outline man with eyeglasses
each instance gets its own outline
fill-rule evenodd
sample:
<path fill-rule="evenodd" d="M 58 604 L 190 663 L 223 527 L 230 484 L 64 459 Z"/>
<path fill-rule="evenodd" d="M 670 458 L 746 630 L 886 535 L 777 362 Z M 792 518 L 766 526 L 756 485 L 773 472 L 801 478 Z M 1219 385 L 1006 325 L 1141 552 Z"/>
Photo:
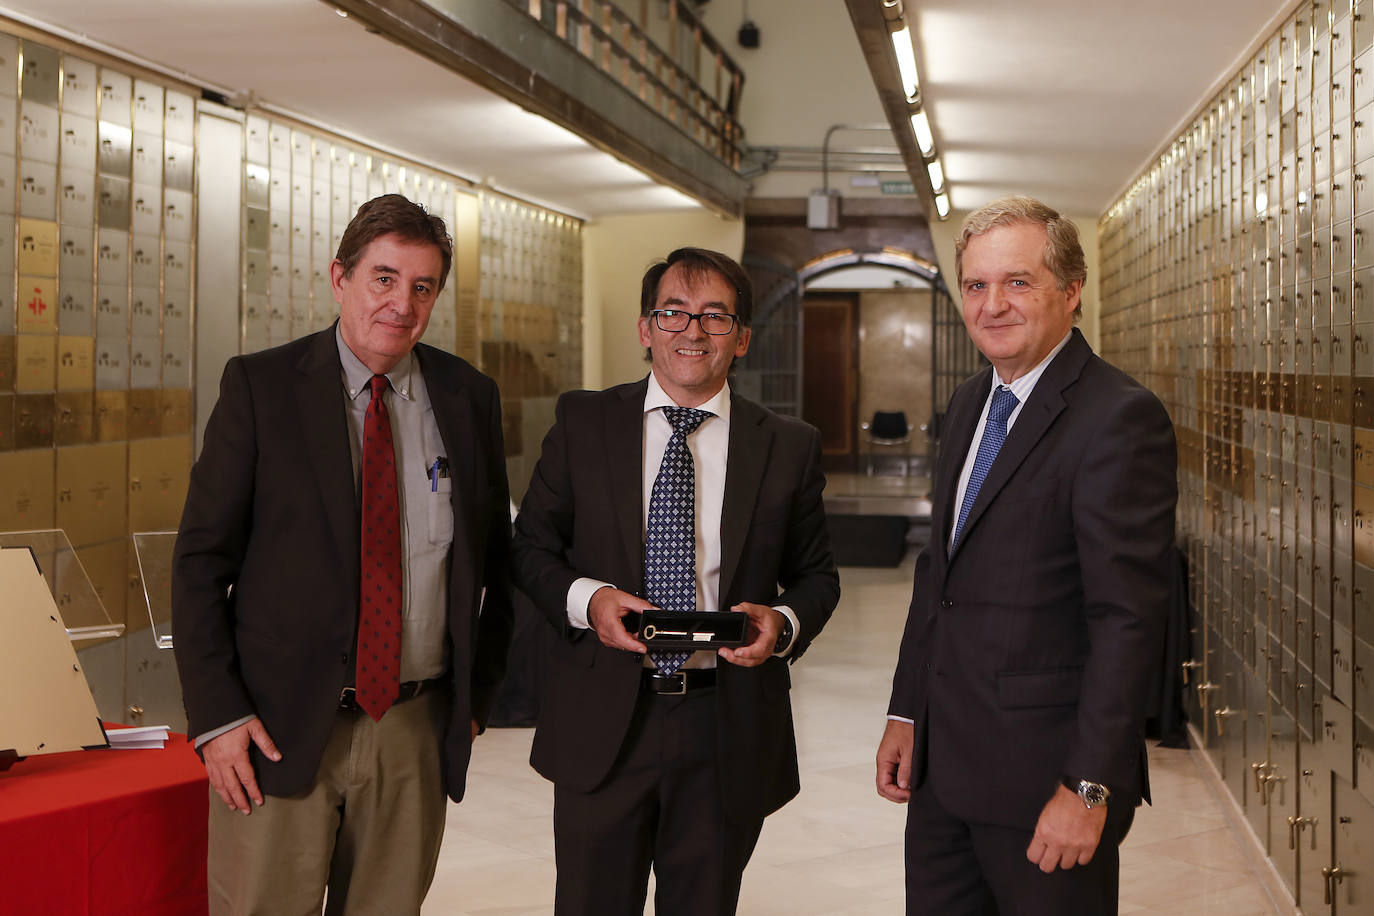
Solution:
<path fill-rule="evenodd" d="M 556 629 L 531 764 L 555 784 L 556 915 L 642 914 L 650 868 L 655 872 L 657 916 L 734 914 L 743 872 L 767 816 L 797 794 L 799 785 L 787 670 L 818 634 L 838 601 L 839 585 L 825 527 L 819 433 L 810 426 L 772 413 L 731 391 L 727 378 L 734 360 L 748 352 L 753 289 L 741 265 L 718 252 L 682 247 L 651 267 L 643 278 L 638 332 L 653 369 L 644 380 L 600 391 L 564 394 L 516 523 L 514 577 Z M 650 608 L 748 614 L 745 645 L 715 651 L 649 652 L 633 632 L 632 615 Z"/>

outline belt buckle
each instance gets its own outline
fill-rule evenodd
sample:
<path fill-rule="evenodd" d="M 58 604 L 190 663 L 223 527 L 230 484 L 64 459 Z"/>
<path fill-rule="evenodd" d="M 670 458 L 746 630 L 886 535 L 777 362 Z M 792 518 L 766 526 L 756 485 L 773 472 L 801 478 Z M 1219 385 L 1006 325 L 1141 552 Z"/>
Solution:
<path fill-rule="evenodd" d="M 661 690 L 655 691 L 660 695 L 685 695 L 687 691 L 687 678 L 685 674 L 681 672 L 677 672 L 671 675 L 654 675 L 654 679 L 661 679 L 661 682 L 671 682 L 676 680 L 678 685 L 678 689 Z"/>

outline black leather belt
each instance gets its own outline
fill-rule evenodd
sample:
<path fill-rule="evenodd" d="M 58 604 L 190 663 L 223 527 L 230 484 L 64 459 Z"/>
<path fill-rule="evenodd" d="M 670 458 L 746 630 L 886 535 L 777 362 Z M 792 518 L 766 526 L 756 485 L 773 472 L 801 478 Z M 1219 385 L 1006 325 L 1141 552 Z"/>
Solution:
<path fill-rule="evenodd" d="M 682 695 L 695 690 L 716 686 L 717 670 L 713 669 L 685 669 L 671 675 L 663 675 L 652 669 L 645 669 L 642 678 L 642 686 L 649 692 L 659 695 Z"/>
<path fill-rule="evenodd" d="M 392 705 L 398 704 L 414 698 L 445 683 L 445 678 L 428 679 L 430 680 L 402 682 L 399 686 L 399 693 Z M 356 698 L 356 687 L 349 686 L 342 689 L 339 702 L 339 709 L 347 711 L 357 711 L 361 710 Z"/>

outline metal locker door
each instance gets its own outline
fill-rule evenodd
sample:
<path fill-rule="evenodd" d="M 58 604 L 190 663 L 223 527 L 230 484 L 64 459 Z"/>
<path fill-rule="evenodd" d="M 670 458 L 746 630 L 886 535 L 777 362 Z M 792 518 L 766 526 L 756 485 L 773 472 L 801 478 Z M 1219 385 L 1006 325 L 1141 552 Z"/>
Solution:
<path fill-rule="evenodd" d="M 1320 757 L 1317 745 L 1304 738 L 1300 749 L 1302 768 L 1298 782 L 1298 813 L 1285 825 L 1286 841 L 1298 859 L 1299 879 L 1294 898 L 1305 914 L 1330 913 L 1330 906 L 1323 903 L 1326 879 L 1321 871 L 1332 863 L 1332 842 L 1334 819 L 1332 815 L 1332 775 L 1329 768 L 1308 758 Z"/>
<path fill-rule="evenodd" d="M 1290 889 L 1296 889 L 1298 864 L 1296 851 L 1288 848 L 1286 834 L 1288 823 L 1298 815 L 1298 788 L 1300 773 L 1298 766 L 1298 743 L 1294 719 L 1283 707 L 1280 699 L 1270 695 L 1269 734 L 1269 766 L 1263 780 L 1263 792 L 1260 799 L 1262 808 L 1267 811 L 1270 831 L 1269 854 L 1283 879 Z M 1280 676 L 1284 691 L 1288 690 L 1293 681 L 1293 675 L 1284 673 L 1281 669 Z M 1285 653 L 1285 665 L 1295 664 L 1295 659 Z"/>
<path fill-rule="evenodd" d="M 1250 716 L 1252 712 L 1246 704 L 1252 691 L 1253 678 L 1247 675 L 1239 655 L 1227 650 L 1220 653 L 1221 671 L 1220 689 L 1212 695 L 1213 706 L 1208 717 L 1208 725 L 1213 734 L 1213 758 L 1220 758 L 1219 771 L 1230 793 L 1240 799 L 1245 792 L 1246 780 L 1250 780 L 1248 749 L 1259 735 L 1259 747 L 1264 747 L 1264 722 L 1254 722 Z"/>
<path fill-rule="evenodd" d="M 1333 859 L 1324 869 L 1323 902 L 1330 901 L 1332 916 L 1363 916 L 1374 911 L 1374 806 L 1355 791 L 1349 780 L 1337 775 L 1334 780 L 1333 806 L 1335 817 Z"/>

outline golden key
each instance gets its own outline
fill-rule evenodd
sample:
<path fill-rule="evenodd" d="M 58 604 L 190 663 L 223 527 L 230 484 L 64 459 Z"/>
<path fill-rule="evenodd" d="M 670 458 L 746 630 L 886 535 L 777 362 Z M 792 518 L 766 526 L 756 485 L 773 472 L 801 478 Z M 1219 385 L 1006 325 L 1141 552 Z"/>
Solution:
<path fill-rule="evenodd" d="M 650 640 L 657 638 L 672 639 L 689 639 L 693 641 L 710 641 L 714 636 L 714 632 L 693 632 L 677 630 L 668 630 L 660 629 L 651 623 L 643 626 L 641 634 L 643 639 Z"/>

